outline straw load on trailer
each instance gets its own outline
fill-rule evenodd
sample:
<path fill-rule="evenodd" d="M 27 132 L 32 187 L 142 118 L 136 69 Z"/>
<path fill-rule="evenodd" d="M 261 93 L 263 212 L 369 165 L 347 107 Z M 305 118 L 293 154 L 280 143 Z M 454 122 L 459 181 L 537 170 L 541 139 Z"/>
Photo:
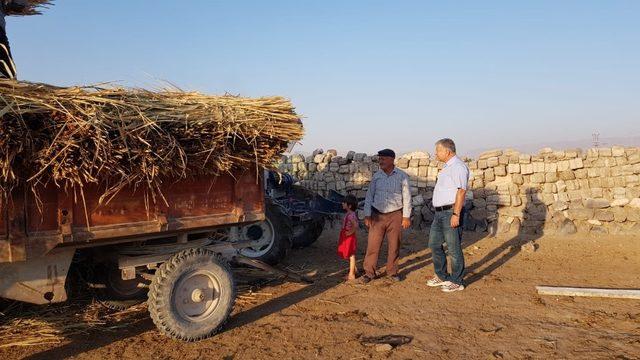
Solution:
<path fill-rule="evenodd" d="M 267 97 L 252 99 L 229 95 L 213 96 L 176 90 L 152 91 L 147 90 L 100 87 L 55 87 L 50 85 L 0 80 L 0 188 L 5 194 L 17 185 L 25 186 L 36 194 L 41 187 L 51 183 L 80 195 L 87 184 L 100 184 L 102 189 L 100 202 L 106 202 L 124 187 L 131 186 L 144 191 L 152 202 L 165 201 L 159 187 L 165 179 L 180 179 L 203 174 L 218 175 L 253 166 L 269 168 L 290 142 L 299 141 L 303 135 L 303 126 L 290 101 L 281 97 Z"/>

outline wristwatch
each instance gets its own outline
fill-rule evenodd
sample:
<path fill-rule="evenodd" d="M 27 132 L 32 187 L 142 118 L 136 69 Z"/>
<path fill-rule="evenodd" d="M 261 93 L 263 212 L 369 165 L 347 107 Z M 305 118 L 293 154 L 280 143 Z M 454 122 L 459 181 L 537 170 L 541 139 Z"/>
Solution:
<path fill-rule="evenodd" d="M 459 218 L 459 214 L 457 213 L 452 213 L 453 216 L 458 216 Z"/>

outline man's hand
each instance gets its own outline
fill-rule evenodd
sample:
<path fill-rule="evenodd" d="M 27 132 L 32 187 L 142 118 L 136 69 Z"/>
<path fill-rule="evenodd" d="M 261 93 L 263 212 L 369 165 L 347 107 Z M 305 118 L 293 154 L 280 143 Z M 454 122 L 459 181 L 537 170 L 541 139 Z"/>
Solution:
<path fill-rule="evenodd" d="M 365 217 L 364 222 L 366 227 L 369 228 L 371 227 L 371 218 L 372 217 L 369 216 Z"/>
<path fill-rule="evenodd" d="M 405 230 L 409 228 L 411 224 L 410 218 L 404 218 L 403 216 L 402 223 L 402 228 L 405 229 Z"/>
<path fill-rule="evenodd" d="M 451 228 L 457 228 L 460 224 L 460 220 L 458 215 L 453 215 L 453 213 L 450 220 L 450 224 Z"/>

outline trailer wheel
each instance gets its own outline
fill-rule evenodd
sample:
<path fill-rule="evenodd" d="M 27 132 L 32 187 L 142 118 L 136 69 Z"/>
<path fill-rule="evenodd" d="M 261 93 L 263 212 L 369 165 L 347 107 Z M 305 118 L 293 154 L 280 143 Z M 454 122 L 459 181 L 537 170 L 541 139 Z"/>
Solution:
<path fill-rule="evenodd" d="M 272 265 L 279 263 L 286 255 L 292 246 L 291 241 L 291 232 L 287 217 L 276 207 L 272 205 L 267 205 L 265 213 L 266 219 L 261 222 L 244 226 L 240 230 L 243 239 L 260 241 L 260 245 L 243 249 L 240 252 L 243 256 L 262 261 Z"/>
<path fill-rule="evenodd" d="M 226 261 L 211 251 L 200 248 L 182 250 L 158 267 L 149 289 L 148 306 L 149 312 L 153 321 L 161 333 L 176 339 L 188 341 L 196 341 L 213 336 L 227 320 L 235 302 L 235 286 L 232 273 Z"/>
<path fill-rule="evenodd" d="M 96 290 L 96 298 L 99 303 L 112 310 L 124 310 L 130 307 L 144 302 L 147 297 L 148 288 L 144 285 L 149 283 L 138 274 L 135 279 L 127 280 L 122 280 L 120 271 L 117 267 L 104 265 L 98 268 L 103 271 L 101 277 L 105 287 Z"/>
<path fill-rule="evenodd" d="M 325 221 L 324 217 L 320 217 L 322 218 L 312 220 L 308 222 L 300 224 L 294 226 L 293 233 L 293 248 L 302 248 L 307 247 L 314 243 L 320 236 L 324 228 Z"/>

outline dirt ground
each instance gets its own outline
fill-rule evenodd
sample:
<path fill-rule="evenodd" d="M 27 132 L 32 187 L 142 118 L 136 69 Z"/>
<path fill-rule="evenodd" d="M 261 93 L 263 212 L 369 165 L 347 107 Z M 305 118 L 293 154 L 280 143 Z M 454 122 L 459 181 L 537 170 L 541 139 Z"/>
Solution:
<path fill-rule="evenodd" d="M 538 359 L 561 358 L 592 359 L 640 359 L 640 300 L 537 296 L 535 285 L 587 286 L 617 288 L 640 288 L 640 236 L 593 238 L 583 234 L 562 238 L 545 236 L 535 240 L 539 248 L 534 252 L 520 250 L 521 239 L 511 236 L 489 237 L 485 234 L 466 233 L 464 245 L 468 269 L 468 288 L 462 292 L 447 294 L 425 285 L 425 280 L 433 274 L 430 252 L 426 247 L 426 233 L 418 231 L 406 234 L 402 250 L 401 273 L 406 279 L 397 284 L 383 277 L 367 285 L 343 283 L 346 263 L 334 256 L 337 230 L 328 228 L 316 244 L 306 249 L 292 251 L 284 265 L 309 272 L 316 281 L 311 286 L 276 280 L 262 288 L 253 302 L 239 305 L 223 331 L 213 338 L 195 343 L 182 343 L 159 335 L 148 317 L 117 331 L 95 330 L 85 336 L 73 336 L 60 344 L 0 349 L 0 359 L 52 359 L 63 358 L 92 359 L 302 359 L 424 359 L 441 358 L 494 359 Z M 386 351 L 359 343 L 360 336 L 407 335 L 414 337 L 412 342 Z M 366 241 L 362 233 L 359 243 L 360 260 Z"/>

